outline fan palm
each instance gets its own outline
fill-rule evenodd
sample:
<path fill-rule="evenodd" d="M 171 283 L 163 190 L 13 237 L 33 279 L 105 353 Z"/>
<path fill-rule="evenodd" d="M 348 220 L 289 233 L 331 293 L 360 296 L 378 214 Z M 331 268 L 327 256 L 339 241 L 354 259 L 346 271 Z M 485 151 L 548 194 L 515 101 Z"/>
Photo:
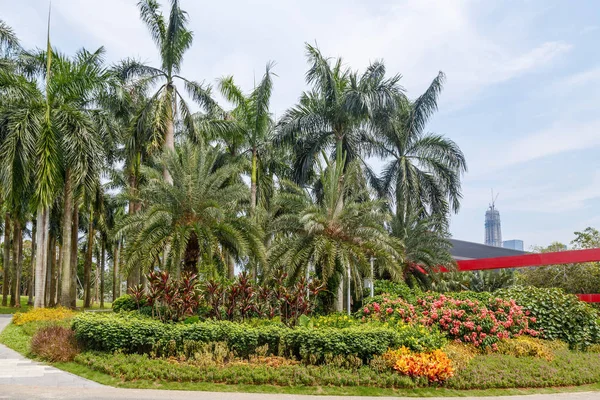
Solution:
<path fill-rule="evenodd" d="M 211 111 L 216 105 L 210 95 L 210 88 L 199 83 L 185 78 L 179 75 L 185 52 L 190 48 L 193 40 L 193 34 L 187 27 L 188 20 L 187 13 L 180 8 L 178 0 L 171 0 L 171 8 L 167 21 L 159 10 L 160 4 L 155 0 L 141 0 L 138 4 L 141 18 L 149 30 L 153 40 L 158 48 L 161 62 L 160 67 L 152 67 L 132 59 L 125 60 L 115 68 L 122 78 L 135 81 L 144 85 L 157 85 L 158 89 L 150 98 L 142 109 L 137 118 L 140 124 L 144 124 L 151 120 L 154 146 L 162 146 L 165 151 L 173 151 L 175 147 L 175 124 L 179 116 L 183 125 L 194 136 L 199 134 L 196 124 L 196 120 L 191 112 L 188 104 L 175 84 L 176 80 L 182 82 L 187 94 L 202 107 Z M 168 170 L 164 170 L 163 174 L 166 181 L 172 183 L 172 178 Z"/>
<path fill-rule="evenodd" d="M 189 143 L 185 143 L 175 152 L 169 151 L 162 156 L 157 168 L 144 168 L 148 184 L 141 188 L 139 200 L 145 205 L 141 213 L 128 215 L 117 231 L 117 235 L 126 235 L 128 242 L 126 253 L 126 261 L 130 266 L 141 265 L 145 268 L 154 265 L 168 248 L 170 268 L 178 273 L 182 263 L 185 270 L 197 271 L 199 259 L 211 264 L 216 253 L 221 249 L 240 256 L 251 255 L 264 262 L 264 248 L 261 241 L 262 233 L 251 220 L 238 213 L 239 202 L 246 198 L 247 188 L 242 182 L 233 183 L 240 172 L 240 167 L 234 164 L 217 166 L 218 152 L 212 148 L 198 148 Z M 160 178 L 160 168 L 168 168 L 174 178 L 173 185 Z"/>
<path fill-rule="evenodd" d="M 342 294 L 340 289 L 343 275 L 346 274 L 348 288 L 353 280 L 357 291 L 361 277 L 368 275 L 370 257 L 376 257 L 380 265 L 395 278 L 402 277 L 402 270 L 399 266 L 403 259 L 402 241 L 388 235 L 383 223 L 389 220 L 389 214 L 381 211 L 384 207 L 381 201 L 370 201 L 365 193 L 356 190 L 361 175 L 357 164 L 352 162 L 344 173 L 344 158 L 340 163 L 334 163 L 321 170 L 319 179 L 322 187 L 322 192 L 318 199 L 306 191 L 290 184 L 279 195 L 277 201 L 283 212 L 273 223 L 273 230 L 279 234 L 269 252 L 270 266 L 272 270 L 280 268 L 286 269 L 293 280 L 313 264 L 319 278 L 329 282 L 329 288 L 338 287 L 337 304 L 338 312 L 342 309 Z"/>
<path fill-rule="evenodd" d="M 362 156 L 369 156 L 372 150 L 369 125 L 370 118 L 377 113 L 394 106 L 398 97 L 403 98 L 402 90 L 398 84 L 400 75 L 385 79 L 385 66 L 380 62 L 372 63 L 362 75 L 343 67 L 342 59 L 338 58 L 333 63 L 322 55 L 318 48 L 307 44 L 306 49 L 310 67 L 306 74 L 306 82 L 314 88 L 302 94 L 299 104 L 287 111 L 282 118 L 278 125 L 279 134 L 277 140 L 294 146 L 295 154 L 295 180 L 300 183 L 305 183 L 313 171 L 317 159 L 323 150 L 334 148 L 336 161 L 339 165 L 344 153 L 348 163 Z"/>
<path fill-rule="evenodd" d="M 380 145 L 380 154 L 390 159 L 384 167 L 381 182 L 380 191 L 390 196 L 396 204 L 396 214 L 402 214 L 404 219 L 417 210 L 439 217 L 446 217 L 449 211 L 458 211 L 461 197 L 461 176 L 467 169 L 464 155 L 456 143 L 441 135 L 425 132 L 425 127 L 429 119 L 437 109 L 437 100 L 444 81 L 444 74 L 440 72 L 425 93 L 414 101 L 399 100 L 400 104 L 390 114 L 380 113 L 375 120 L 377 139 Z"/>

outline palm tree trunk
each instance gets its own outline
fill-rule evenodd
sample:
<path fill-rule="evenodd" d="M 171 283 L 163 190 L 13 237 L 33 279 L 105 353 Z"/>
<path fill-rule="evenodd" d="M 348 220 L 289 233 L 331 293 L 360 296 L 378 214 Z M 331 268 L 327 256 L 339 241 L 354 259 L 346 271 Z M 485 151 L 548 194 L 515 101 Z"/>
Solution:
<path fill-rule="evenodd" d="M 3 273 L 2 303 L 2 306 L 7 306 L 8 297 L 10 284 L 10 252 L 11 248 L 10 243 L 10 214 L 7 212 L 5 215 L 4 233 L 3 252 L 3 264 L 4 268 Z"/>
<path fill-rule="evenodd" d="M 114 302 L 120 295 L 120 276 L 119 265 L 120 247 L 121 243 L 119 239 L 114 245 L 113 260 L 113 290 L 112 301 Z"/>
<path fill-rule="evenodd" d="M 17 286 L 17 290 L 16 307 L 20 308 L 21 306 L 20 300 L 21 284 L 21 279 L 23 263 L 23 231 L 21 226 L 19 226 L 18 247 L 16 275 Z"/>
<path fill-rule="evenodd" d="M 13 230 L 12 251 L 11 269 L 12 271 L 11 287 L 11 294 L 10 305 L 11 307 L 20 308 L 20 283 L 21 272 L 19 269 L 19 248 L 22 247 L 22 238 L 21 225 L 19 220 L 15 218 Z"/>
<path fill-rule="evenodd" d="M 94 240 L 94 232 L 93 215 L 93 211 L 90 211 L 90 219 L 88 233 L 88 241 L 85 261 L 84 268 L 84 308 L 89 308 L 91 304 L 91 278 L 92 260 Z"/>
<path fill-rule="evenodd" d="M 37 239 L 35 276 L 35 291 L 34 308 L 40 308 L 44 307 L 44 298 L 46 278 L 48 244 L 49 222 L 49 208 L 44 206 L 39 206 L 37 212 Z"/>
<path fill-rule="evenodd" d="M 56 263 L 56 237 L 50 233 L 49 238 L 49 243 L 47 271 L 46 294 L 46 301 L 45 303 L 47 307 L 54 307 L 54 297 L 56 293 L 55 277 Z"/>
<path fill-rule="evenodd" d="M 77 291 L 77 273 L 78 265 L 77 261 L 78 251 L 79 216 L 79 200 L 77 197 L 74 202 L 73 211 L 71 238 L 70 270 L 69 274 L 71 278 L 70 289 L 70 302 L 68 306 L 73 309 L 76 309 Z"/>
<path fill-rule="evenodd" d="M 37 224 L 34 219 L 32 222 L 32 235 L 31 252 L 32 256 L 31 261 L 31 274 L 28 287 L 28 305 L 31 306 L 33 305 L 33 300 L 35 276 L 35 270 L 36 262 L 35 264 L 36 256 L 36 236 Z"/>
<path fill-rule="evenodd" d="M 58 258 L 56 266 L 56 279 L 55 277 L 56 285 L 56 293 L 54 299 L 54 303 L 55 305 L 59 305 L 60 298 L 62 291 L 62 286 L 61 277 L 62 273 L 61 269 L 62 261 L 62 244 L 59 242 L 57 243 L 58 247 L 58 252 L 57 256 Z"/>
<path fill-rule="evenodd" d="M 60 267 L 61 273 L 61 294 L 59 303 L 65 307 L 70 307 L 72 302 L 71 295 L 71 282 L 72 284 L 71 269 L 72 241 L 73 219 L 73 194 L 70 169 L 67 169 L 66 174 L 64 191 L 63 214 L 62 239 L 63 240 L 61 252 L 61 263 Z"/>
<path fill-rule="evenodd" d="M 347 267 L 347 314 L 351 316 L 351 270 L 349 264 Z"/>
<path fill-rule="evenodd" d="M 164 141 L 163 152 L 166 153 L 175 150 L 174 135 L 174 124 L 175 112 L 173 107 L 169 107 L 169 110 L 167 114 L 166 129 Z M 173 96 L 174 92 L 173 87 L 170 82 L 167 86 L 168 101 L 175 105 Z M 163 172 L 164 180 L 169 183 L 173 185 L 173 179 L 166 167 L 164 167 Z"/>
<path fill-rule="evenodd" d="M 100 266 L 100 308 L 104 308 L 104 301 L 105 281 L 104 277 L 105 259 L 105 241 L 103 237 L 101 245 Z"/>
<path fill-rule="evenodd" d="M 344 283 L 343 274 L 342 274 L 337 290 L 337 295 L 335 301 L 335 311 L 338 312 L 343 312 L 344 307 Z"/>

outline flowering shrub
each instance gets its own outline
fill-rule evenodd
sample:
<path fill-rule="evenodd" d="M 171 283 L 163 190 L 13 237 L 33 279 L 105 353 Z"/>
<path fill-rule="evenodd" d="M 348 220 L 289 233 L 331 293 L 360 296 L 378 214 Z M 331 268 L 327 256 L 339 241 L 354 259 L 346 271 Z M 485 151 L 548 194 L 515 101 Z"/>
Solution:
<path fill-rule="evenodd" d="M 358 314 L 364 321 L 369 320 L 385 321 L 390 324 L 406 323 L 411 324 L 418 323 L 428 327 L 436 326 L 450 338 L 460 342 L 470 343 L 477 347 L 490 347 L 496 351 L 496 344 L 499 340 L 522 335 L 538 336 L 538 332 L 529 327 L 530 323 L 535 323 L 536 319 L 527 315 L 513 300 L 491 299 L 487 305 L 475 300 L 461 300 L 450 298 L 444 295 L 435 295 L 429 294 L 417 300 L 417 304 L 413 305 L 400 298 L 393 299 L 383 296 L 381 303 L 374 301 L 363 307 Z"/>
<path fill-rule="evenodd" d="M 509 289 L 500 290 L 494 293 L 500 297 L 513 299 L 536 319 L 531 327 L 540 331 L 542 338 L 550 340 L 561 340 L 569 343 L 571 348 L 582 350 L 595 343 L 600 343 L 600 323 L 598 319 L 598 312 L 590 305 L 581 301 L 574 295 L 565 293 L 562 289 L 554 288 L 543 288 L 515 286 Z"/>
<path fill-rule="evenodd" d="M 443 351 L 439 349 L 431 352 L 417 353 L 412 352 L 404 346 L 397 350 L 390 350 L 383 355 L 383 357 L 393 369 L 404 375 L 412 377 L 426 377 L 429 382 L 443 382 L 450 378 L 454 375 L 454 370 L 451 361 Z"/>
<path fill-rule="evenodd" d="M 325 316 L 319 316 L 311 319 L 312 325 L 313 327 L 318 328 L 328 327 L 333 328 L 346 328 L 358 325 L 360 321 L 356 319 L 345 314 L 341 314 L 332 314 Z"/>
<path fill-rule="evenodd" d="M 58 307 L 56 308 L 36 308 L 24 313 L 19 312 L 15 313 L 12 319 L 13 324 L 18 325 L 23 325 L 27 323 L 39 321 L 58 321 L 68 319 L 74 316 L 75 314 L 72 310 L 62 307 Z"/>
<path fill-rule="evenodd" d="M 543 358 L 551 362 L 554 357 L 554 354 L 551 348 L 544 341 L 537 338 L 533 338 L 524 336 L 501 341 L 498 344 L 498 353 L 518 357 L 534 357 Z"/>

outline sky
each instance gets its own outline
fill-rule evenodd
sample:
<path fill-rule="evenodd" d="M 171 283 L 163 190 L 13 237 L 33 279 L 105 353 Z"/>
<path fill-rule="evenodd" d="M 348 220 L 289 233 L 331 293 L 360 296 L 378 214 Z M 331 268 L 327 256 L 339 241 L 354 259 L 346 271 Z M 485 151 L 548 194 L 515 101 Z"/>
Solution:
<path fill-rule="evenodd" d="M 491 200 L 491 188 L 499 195 L 495 206 L 501 212 L 503 239 L 524 239 L 526 249 L 558 241 L 569 244 L 575 232 L 590 226 L 600 227 L 600 174 L 598 153 L 600 140 L 600 2 L 593 0 L 378 0 L 301 0 L 211 1 L 181 0 L 182 8 L 189 13 L 190 26 L 194 33 L 194 44 L 185 57 L 181 75 L 213 85 L 219 77 L 231 75 L 248 91 L 261 78 L 267 61 L 277 62 L 272 109 L 277 117 L 294 104 L 306 86 L 304 77 L 307 67 L 304 42 L 317 43 L 324 55 L 343 57 L 348 67 L 361 71 L 372 61 L 383 60 L 390 74 L 402 74 L 402 84 L 410 98 L 419 97 L 440 70 L 447 76 L 438 111 L 426 129 L 454 140 L 465 153 L 469 169 L 463 178 L 463 198 L 460 211 L 451 218 L 451 234 L 457 239 L 482 242 L 484 235 L 484 214 Z M 152 64 L 157 62 L 155 47 L 137 12 L 136 0 L 52 0 L 51 35 L 53 46 L 70 55 L 82 46 L 90 50 L 104 45 L 109 64 L 130 56 Z M 48 0 L 0 0 L 0 18 L 12 26 L 26 47 L 45 47 Z"/>

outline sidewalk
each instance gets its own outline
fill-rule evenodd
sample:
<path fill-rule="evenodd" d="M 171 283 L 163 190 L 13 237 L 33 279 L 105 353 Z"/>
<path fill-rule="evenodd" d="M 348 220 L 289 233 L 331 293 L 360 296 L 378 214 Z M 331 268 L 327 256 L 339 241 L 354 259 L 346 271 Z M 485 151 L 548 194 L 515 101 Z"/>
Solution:
<path fill-rule="evenodd" d="M 102 385 L 63 371 L 47 365 L 29 360 L 18 353 L 0 344 L 0 386 L 11 385 L 22 385 L 31 386 L 54 387 L 83 388 L 102 387 Z M 11 315 L 0 315 L 0 332 L 11 322 Z M 0 397 L 1 399 L 5 390 L 0 390 Z"/>

